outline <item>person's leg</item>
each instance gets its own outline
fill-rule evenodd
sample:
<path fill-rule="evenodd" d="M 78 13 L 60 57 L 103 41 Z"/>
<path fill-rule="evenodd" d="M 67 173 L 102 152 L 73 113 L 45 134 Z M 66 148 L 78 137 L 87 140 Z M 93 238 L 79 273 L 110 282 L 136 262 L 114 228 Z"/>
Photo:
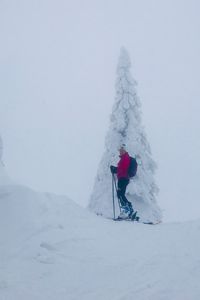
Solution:
<path fill-rule="evenodd" d="M 117 188 L 117 196 L 120 202 L 121 206 L 121 207 L 125 206 L 126 202 L 125 204 L 122 197 L 122 190 L 123 184 L 122 179 L 118 179 Z"/>
<path fill-rule="evenodd" d="M 118 189 L 117 194 L 120 201 L 121 206 L 123 207 L 127 207 L 130 213 L 130 216 L 133 212 L 133 210 L 131 202 L 127 200 L 126 196 L 125 195 L 127 186 L 129 182 L 129 180 L 125 178 L 122 178 L 118 180 Z"/>
<path fill-rule="evenodd" d="M 118 186 L 117 195 L 120 201 L 121 205 L 121 206 L 125 206 L 128 205 L 128 201 L 130 203 L 127 199 L 125 195 L 127 184 L 128 186 L 129 180 L 125 178 L 120 178 L 118 181 Z"/>

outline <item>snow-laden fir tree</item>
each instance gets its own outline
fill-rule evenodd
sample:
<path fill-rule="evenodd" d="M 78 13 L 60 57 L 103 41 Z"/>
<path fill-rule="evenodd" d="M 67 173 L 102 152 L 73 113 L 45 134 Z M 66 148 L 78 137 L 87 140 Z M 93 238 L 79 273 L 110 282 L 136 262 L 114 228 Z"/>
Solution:
<path fill-rule="evenodd" d="M 133 208 L 138 211 L 138 215 L 144 220 L 161 220 L 161 211 L 156 202 L 156 196 L 158 192 L 158 189 L 155 183 L 154 174 L 156 169 L 156 165 L 152 158 L 151 150 L 141 121 L 141 104 L 136 92 L 136 82 L 132 77 L 130 72 L 131 64 L 129 56 L 125 48 L 122 48 L 120 54 L 117 70 L 116 89 L 116 94 L 115 101 L 110 119 L 110 127 L 105 140 L 105 151 L 101 160 L 98 170 L 92 194 L 90 199 L 89 208 L 96 213 L 108 217 L 113 217 L 112 194 L 112 177 L 110 171 L 110 165 L 116 165 L 119 160 L 118 151 L 120 145 L 124 143 L 130 156 L 134 156 L 138 162 L 138 168 L 137 175 L 132 179 L 131 179 L 127 189 L 127 199 L 132 202 Z M 118 202 L 115 194 L 116 209 L 118 210 L 117 205 Z"/>

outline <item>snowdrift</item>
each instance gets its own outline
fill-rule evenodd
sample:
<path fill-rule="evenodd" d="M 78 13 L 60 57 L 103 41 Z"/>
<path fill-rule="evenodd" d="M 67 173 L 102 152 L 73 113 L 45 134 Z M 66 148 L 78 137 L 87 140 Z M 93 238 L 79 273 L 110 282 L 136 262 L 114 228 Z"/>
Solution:
<path fill-rule="evenodd" d="M 124 222 L 115 222 L 99 217 L 80 207 L 65 196 L 59 196 L 46 193 L 38 193 L 26 187 L 8 184 L 0 186 L 0 299 L 5 300 L 58 300 L 94 299 L 101 300 L 120 299 L 126 300 L 135 299 L 140 300 L 153 299 L 166 300 L 170 299 L 181 300 L 191 300 L 200 298 L 200 288 L 199 284 L 200 270 L 200 261 L 199 257 L 200 249 L 199 235 L 200 231 L 200 221 L 189 222 L 180 224 L 163 224 L 154 226 Z"/>

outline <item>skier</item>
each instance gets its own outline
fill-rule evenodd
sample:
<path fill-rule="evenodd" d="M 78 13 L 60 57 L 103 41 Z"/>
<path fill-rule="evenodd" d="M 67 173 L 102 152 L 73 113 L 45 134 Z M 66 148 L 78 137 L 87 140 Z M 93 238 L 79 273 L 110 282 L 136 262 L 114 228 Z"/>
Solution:
<path fill-rule="evenodd" d="M 128 186 L 129 182 L 129 178 L 128 171 L 130 163 L 130 157 L 127 151 L 126 150 L 126 146 L 127 145 L 123 144 L 119 147 L 119 154 L 120 159 L 117 167 L 111 165 L 110 168 L 112 174 L 117 174 L 118 183 L 117 186 L 117 196 L 119 199 L 122 211 L 120 217 L 124 217 L 124 215 L 130 219 L 134 211 L 131 202 L 128 201 L 125 195 L 127 186 Z"/>

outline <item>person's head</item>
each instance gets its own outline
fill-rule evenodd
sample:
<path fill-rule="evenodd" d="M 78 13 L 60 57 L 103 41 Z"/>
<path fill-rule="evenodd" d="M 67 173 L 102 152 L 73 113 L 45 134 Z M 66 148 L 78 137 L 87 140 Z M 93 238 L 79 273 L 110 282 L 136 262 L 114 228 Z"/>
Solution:
<path fill-rule="evenodd" d="M 120 156 L 126 153 L 127 152 L 126 147 L 126 145 L 125 144 L 121 144 L 118 150 L 119 150 Z"/>

